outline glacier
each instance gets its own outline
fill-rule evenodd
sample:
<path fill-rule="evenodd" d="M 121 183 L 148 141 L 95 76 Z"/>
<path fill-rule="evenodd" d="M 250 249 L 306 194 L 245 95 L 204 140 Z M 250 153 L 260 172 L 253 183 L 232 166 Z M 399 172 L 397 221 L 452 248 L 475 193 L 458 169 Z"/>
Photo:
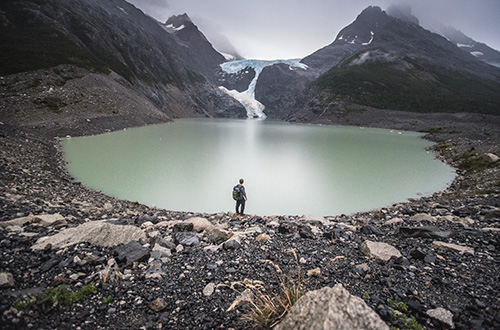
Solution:
<path fill-rule="evenodd" d="M 257 100 L 255 98 L 255 89 L 259 75 L 265 67 L 281 63 L 289 66 L 292 71 L 294 68 L 307 69 L 307 65 L 300 63 L 300 59 L 276 60 L 267 60 L 246 59 L 227 62 L 221 64 L 221 69 L 228 74 L 234 74 L 243 70 L 248 67 L 249 67 L 255 70 L 255 76 L 250 83 L 246 91 L 240 92 L 236 90 L 229 90 L 223 86 L 219 86 L 220 89 L 240 102 L 246 109 L 248 118 L 254 118 L 265 119 L 266 117 L 264 112 L 265 106 Z"/>

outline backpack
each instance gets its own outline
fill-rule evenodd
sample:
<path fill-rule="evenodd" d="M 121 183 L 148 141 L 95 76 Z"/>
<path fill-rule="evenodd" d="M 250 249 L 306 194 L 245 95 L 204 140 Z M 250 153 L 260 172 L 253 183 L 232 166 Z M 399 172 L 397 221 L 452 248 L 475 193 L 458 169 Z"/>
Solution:
<path fill-rule="evenodd" d="M 236 199 L 236 201 L 241 199 L 241 194 L 240 187 L 237 185 L 233 187 L 232 196 L 235 201 Z"/>

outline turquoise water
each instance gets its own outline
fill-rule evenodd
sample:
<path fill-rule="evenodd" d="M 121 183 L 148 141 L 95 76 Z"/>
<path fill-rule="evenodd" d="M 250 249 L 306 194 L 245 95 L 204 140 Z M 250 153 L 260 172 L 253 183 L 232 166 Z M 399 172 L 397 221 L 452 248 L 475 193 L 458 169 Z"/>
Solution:
<path fill-rule="evenodd" d="M 435 159 L 433 154 L 424 149 L 432 144 L 420 138 L 421 134 L 378 129 L 338 126 L 301 125 L 282 122 L 255 120 L 181 119 L 173 123 L 136 128 L 94 136 L 63 139 L 62 144 L 69 172 L 80 182 L 109 195 L 171 210 L 213 213 L 235 209 L 230 191 L 240 178 L 244 178 L 248 197 L 245 213 L 264 215 L 290 214 L 327 215 L 348 214 L 359 211 L 364 211 L 423 196 L 445 189 L 453 180 L 455 173 L 452 168 Z"/>

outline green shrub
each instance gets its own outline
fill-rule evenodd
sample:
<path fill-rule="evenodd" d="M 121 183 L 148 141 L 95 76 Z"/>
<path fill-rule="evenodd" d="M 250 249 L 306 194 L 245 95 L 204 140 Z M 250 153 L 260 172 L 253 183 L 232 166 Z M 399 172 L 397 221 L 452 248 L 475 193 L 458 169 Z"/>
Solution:
<path fill-rule="evenodd" d="M 23 301 L 19 300 L 13 305 L 17 309 L 25 309 L 30 307 L 36 304 L 48 304 L 46 303 L 65 305 L 71 305 L 74 303 L 80 302 L 84 297 L 91 294 L 95 292 L 95 287 L 92 282 L 76 291 L 72 291 L 67 289 L 64 284 L 57 287 L 50 287 L 45 290 L 44 294 L 40 297 L 30 296 Z"/>

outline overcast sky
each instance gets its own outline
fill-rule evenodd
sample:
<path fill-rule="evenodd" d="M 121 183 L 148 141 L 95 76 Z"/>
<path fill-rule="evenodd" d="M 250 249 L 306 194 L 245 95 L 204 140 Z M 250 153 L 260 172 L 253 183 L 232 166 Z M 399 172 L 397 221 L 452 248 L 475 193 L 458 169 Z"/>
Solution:
<path fill-rule="evenodd" d="M 377 5 L 384 9 L 394 3 L 410 3 L 413 15 L 417 16 L 424 27 L 432 20 L 437 20 L 447 25 L 451 25 L 477 41 L 483 42 L 500 51 L 500 0 L 308 0 L 180 0 L 126 0 L 163 23 L 172 15 L 187 13 L 204 34 L 217 46 L 226 37 L 243 57 L 251 59 L 278 59 L 301 58 L 331 43 L 341 29 L 352 22 L 362 10 L 370 5 Z"/>

